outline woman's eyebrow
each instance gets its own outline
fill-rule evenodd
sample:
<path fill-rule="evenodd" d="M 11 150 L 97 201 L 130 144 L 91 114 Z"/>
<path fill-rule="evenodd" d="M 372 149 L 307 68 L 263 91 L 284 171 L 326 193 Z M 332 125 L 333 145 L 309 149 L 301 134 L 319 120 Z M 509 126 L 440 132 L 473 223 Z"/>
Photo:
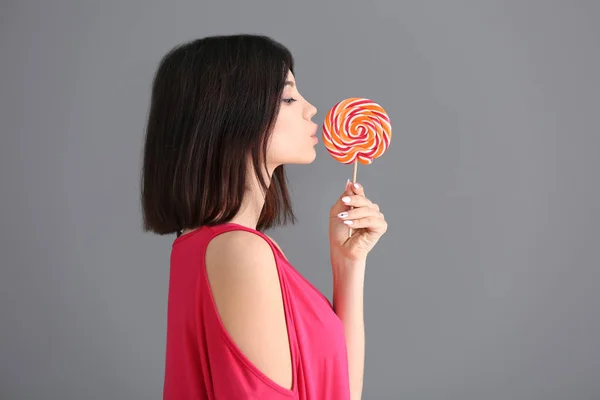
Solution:
<path fill-rule="evenodd" d="M 293 88 L 295 85 L 293 81 L 286 81 L 284 87 L 289 85 L 290 86 Z"/>

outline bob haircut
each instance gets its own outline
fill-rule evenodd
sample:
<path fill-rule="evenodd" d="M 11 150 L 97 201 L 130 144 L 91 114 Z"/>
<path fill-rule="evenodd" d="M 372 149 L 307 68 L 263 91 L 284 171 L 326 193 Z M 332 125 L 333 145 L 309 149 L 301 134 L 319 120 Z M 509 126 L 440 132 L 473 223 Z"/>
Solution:
<path fill-rule="evenodd" d="M 184 229 L 215 225 L 228 222 L 240 211 L 249 172 L 254 173 L 266 198 L 256 229 L 260 231 L 295 220 L 287 188 L 284 165 L 275 168 L 270 184 L 265 179 L 267 146 L 280 108 L 281 98 L 288 72 L 294 70 L 294 60 L 288 49 L 267 36 L 241 34 L 237 35 L 205 37 L 176 46 L 162 58 L 153 81 L 143 154 L 141 200 L 143 219 L 143 229 L 161 235 L 176 233 L 179 237 Z"/>

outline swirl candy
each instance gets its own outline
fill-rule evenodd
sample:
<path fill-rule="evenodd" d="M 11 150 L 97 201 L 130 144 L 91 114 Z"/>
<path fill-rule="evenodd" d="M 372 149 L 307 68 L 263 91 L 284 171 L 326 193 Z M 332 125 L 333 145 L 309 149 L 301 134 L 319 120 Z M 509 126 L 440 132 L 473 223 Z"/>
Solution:
<path fill-rule="evenodd" d="M 350 164 L 357 161 L 363 164 L 371 164 L 374 158 L 380 157 L 389 147 L 391 140 L 391 128 L 390 119 L 384 109 L 378 104 L 368 99 L 360 98 L 348 98 L 338 103 L 328 112 L 323 125 L 323 141 L 328 151 L 335 160 L 345 164 Z"/>
<path fill-rule="evenodd" d="M 359 98 L 348 98 L 336 104 L 327 114 L 323 126 L 323 141 L 328 151 L 334 159 L 345 164 L 354 163 L 353 183 L 356 183 L 358 161 L 362 164 L 371 164 L 374 158 L 380 157 L 389 147 L 391 140 L 391 126 L 389 117 L 383 108 L 369 99 Z M 352 237 L 352 228 L 349 227 L 348 237 Z"/>

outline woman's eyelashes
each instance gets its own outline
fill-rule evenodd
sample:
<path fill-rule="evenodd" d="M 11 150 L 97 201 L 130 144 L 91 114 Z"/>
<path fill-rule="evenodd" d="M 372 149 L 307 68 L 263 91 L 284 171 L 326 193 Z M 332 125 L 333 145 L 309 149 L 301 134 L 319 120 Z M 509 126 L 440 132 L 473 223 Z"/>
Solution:
<path fill-rule="evenodd" d="M 282 101 L 288 104 L 292 104 L 293 102 L 298 101 L 292 97 L 290 98 L 284 98 Z"/>

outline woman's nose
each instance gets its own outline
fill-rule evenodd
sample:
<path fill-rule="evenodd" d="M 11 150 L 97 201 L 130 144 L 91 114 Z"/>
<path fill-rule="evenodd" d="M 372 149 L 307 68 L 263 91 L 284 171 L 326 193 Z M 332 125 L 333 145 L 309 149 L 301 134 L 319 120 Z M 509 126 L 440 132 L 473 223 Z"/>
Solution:
<path fill-rule="evenodd" d="M 317 112 L 317 108 L 311 104 L 309 102 L 308 113 L 308 118 L 309 120 L 313 118 L 316 114 Z"/>

